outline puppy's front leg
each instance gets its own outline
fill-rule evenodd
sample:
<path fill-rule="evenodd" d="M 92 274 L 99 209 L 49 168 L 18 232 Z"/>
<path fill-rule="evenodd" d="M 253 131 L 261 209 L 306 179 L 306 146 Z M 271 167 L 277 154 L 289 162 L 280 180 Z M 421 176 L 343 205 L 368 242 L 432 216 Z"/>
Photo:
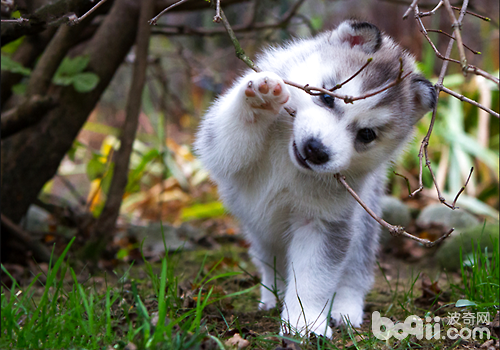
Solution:
<path fill-rule="evenodd" d="M 266 151 L 266 138 L 270 136 L 268 132 L 270 126 L 277 118 L 283 106 L 290 99 L 290 94 L 282 79 L 273 72 L 252 72 L 241 78 L 237 84 L 224 95 L 210 108 L 201 124 L 195 146 L 202 161 L 216 179 L 219 174 L 223 176 L 239 171 L 257 161 L 262 153 Z"/>
<path fill-rule="evenodd" d="M 288 283 L 284 301 L 285 301 L 282 317 L 284 324 L 281 332 L 298 331 L 302 336 L 312 333 L 332 337 L 332 331 L 329 325 L 328 315 L 341 269 L 341 262 L 336 262 L 332 257 L 328 247 L 330 238 L 319 226 L 310 223 L 295 230 L 289 248 L 289 265 L 287 279 Z"/>

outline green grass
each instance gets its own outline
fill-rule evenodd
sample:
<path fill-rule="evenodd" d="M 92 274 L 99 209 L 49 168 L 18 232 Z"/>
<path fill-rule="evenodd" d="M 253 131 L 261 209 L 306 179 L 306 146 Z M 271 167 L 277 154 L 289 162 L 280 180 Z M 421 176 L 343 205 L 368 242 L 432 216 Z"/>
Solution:
<path fill-rule="evenodd" d="M 472 241 L 472 253 L 463 256 L 461 248 L 460 254 L 462 285 L 454 287 L 467 299 L 460 299 L 459 305 L 471 306 L 475 311 L 487 311 L 496 313 L 499 308 L 500 292 L 500 254 L 498 249 L 492 249 L 489 252 L 487 247 L 482 250 L 479 240 L 475 245 Z M 499 243 L 498 237 L 492 241 L 492 247 L 498 247 Z"/>
<path fill-rule="evenodd" d="M 371 331 L 371 321 L 366 322 L 359 330 L 349 327 L 335 329 L 332 341 L 319 337 L 302 338 L 297 334 L 287 337 L 278 336 L 280 320 L 279 310 L 257 311 L 259 285 L 249 271 L 239 267 L 243 261 L 225 265 L 224 254 L 235 257 L 234 251 L 211 251 L 202 255 L 198 252 L 172 254 L 162 259 L 160 264 L 153 265 L 145 259 L 141 266 L 130 266 L 120 275 L 107 277 L 100 286 L 93 278 L 83 282 L 66 261 L 73 240 L 45 276 L 36 275 L 28 286 L 22 287 L 12 278 L 12 287 L 1 287 L 2 335 L 0 339 L 0 349 L 102 349 L 110 346 L 116 349 L 124 349 L 131 342 L 139 349 L 229 349 L 225 342 L 237 333 L 250 341 L 249 349 L 274 349 L 284 347 L 321 350 L 346 349 L 438 349 L 452 346 L 454 342 L 437 340 L 419 340 L 411 336 L 398 342 L 394 337 L 387 342 L 377 339 Z M 420 273 L 412 273 L 404 279 L 389 280 L 382 271 L 381 287 L 368 296 L 368 302 L 374 304 L 367 311 L 379 310 L 383 316 L 390 317 L 396 322 L 403 322 L 408 315 L 429 316 L 443 315 L 445 311 L 486 310 L 494 313 L 498 308 L 499 251 L 488 252 L 477 246 L 470 258 L 463 257 L 464 265 L 461 272 L 461 282 L 453 286 L 452 301 L 446 305 L 436 306 L 437 299 L 426 306 L 417 303 L 416 299 L 420 294 L 419 282 Z M 183 276 L 178 270 L 182 258 L 197 268 Z M 468 306 L 460 308 L 455 303 L 458 299 L 470 301 Z M 244 278 L 249 282 L 243 286 L 234 284 Z M 2 266 L 3 271 L 8 275 L 7 270 Z"/>
<path fill-rule="evenodd" d="M 242 273 L 235 271 L 227 272 L 216 275 L 213 273 L 220 261 L 199 281 L 189 297 L 196 303 L 192 308 L 183 306 L 183 298 L 179 295 L 178 282 L 174 272 L 175 262 L 170 258 L 162 258 L 159 275 L 153 272 L 153 267 L 147 261 L 143 266 L 148 279 L 144 281 L 128 279 L 128 270 L 115 287 L 107 286 L 103 292 L 96 287 L 80 283 L 74 271 L 64 260 L 72 244 L 72 240 L 46 277 L 46 282 L 41 289 L 35 288 L 35 284 L 40 283 L 40 274 L 34 278 L 28 287 L 22 289 L 12 277 L 12 287 L 8 289 L 2 286 L 1 292 L 2 326 L 2 336 L 0 340 L 0 348 L 27 349 L 98 349 L 110 345 L 122 350 L 129 343 L 134 343 L 139 349 L 178 349 L 195 348 L 212 337 L 204 316 L 205 308 L 226 298 L 230 298 L 250 292 L 255 286 L 233 293 L 220 295 L 214 291 L 217 282 Z M 145 300 L 152 291 L 152 305 L 145 306 Z M 223 347 L 219 339 L 212 341 Z M 10 276 L 7 270 L 2 265 L 2 270 Z M 68 271 L 71 278 L 68 283 Z"/>

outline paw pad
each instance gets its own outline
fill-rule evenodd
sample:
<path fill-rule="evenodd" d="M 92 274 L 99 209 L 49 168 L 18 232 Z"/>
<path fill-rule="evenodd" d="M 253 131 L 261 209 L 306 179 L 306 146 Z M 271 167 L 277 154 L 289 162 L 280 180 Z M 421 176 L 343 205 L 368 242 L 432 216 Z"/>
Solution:
<path fill-rule="evenodd" d="M 244 93 L 250 106 L 253 108 L 273 111 L 273 112 L 278 113 L 283 104 L 287 102 L 290 96 L 290 95 L 282 79 L 273 73 L 267 72 L 262 72 L 260 73 L 256 73 L 248 83 L 245 88 Z"/>

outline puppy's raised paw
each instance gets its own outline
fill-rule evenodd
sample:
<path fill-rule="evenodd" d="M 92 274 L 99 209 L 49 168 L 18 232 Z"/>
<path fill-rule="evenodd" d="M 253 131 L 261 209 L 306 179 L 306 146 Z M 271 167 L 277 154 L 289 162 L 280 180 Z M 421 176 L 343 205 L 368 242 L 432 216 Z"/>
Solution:
<path fill-rule="evenodd" d="M 290 96 L 288 89 L 282 79 L 274 73 L 270 72 L 259 72 L 250 76 L 246 84 L 244 91 L 246 98 L 246 100 L 251 108 L 270 111 L 276 114 L 280 111 L 281 107 L 289 100 Z"/>

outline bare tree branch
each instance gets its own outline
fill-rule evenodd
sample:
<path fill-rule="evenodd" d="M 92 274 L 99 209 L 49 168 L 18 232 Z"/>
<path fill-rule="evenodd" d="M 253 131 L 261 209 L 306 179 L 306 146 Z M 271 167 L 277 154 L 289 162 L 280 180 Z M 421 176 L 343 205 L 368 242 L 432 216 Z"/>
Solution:
<path fill-rule="evenodd" d="M 12 54 L 11 59 L 14 61 L 18 62 L 25 67 L 32 69 L 49 42 L 56 32 L 57 28 L 52 27 L 40 33 L 28 36 L 24 39 L 16 51 Z M 1 96 L 1 103 L 2 107 L 5 107 L 7 101 L 12 94 L 12 87 L 23 79 L 23 75 L 7 71 L 1 71 L 1 86 L 0 90 Z"/>
<path fill-rule="evenodd" d="M 1 19 L 1 23 L 11 23 L 20 24 L 29 22 L 29 19 L 20 17 L 21 18 L 13 19 Z"/>
<path fill-rule="evenodd" d="M 88 11 L 83 15 L 82 16 L 75 19 L 70 22 L 72 25 L 80 23 L 80 22 L 86 18 L 101 6 L 106 0 L 101 0 Z"/>
<path fill-rule="evenodd" d="M 458 199 L 462 192 L 464 191 L 468 184 L 473 172 L 474 168 L 472 167 L 469 174 L 467 179 L 465 183 L 461 188 L 457 194 L 451 206 L 452 206 L 452 209 L 457 209 L 460 208 L 455 206 Z"/>
<path fill-rule="evenodd" d="M 52 78 L 60 64 L 69 50 L 78 40 L 80 34 L 84 28 L 83 26 L 70 27 L 63 24 L 57 31 L 40 58 L 30 76 L 26 94 L 27 96 L 42 95 L 46 93 L 51 83 Z"/>
<path fill-rule="evenodd" d="M 445 35 L 446 36 L 454 40 L 456 39 L 451 35 L 441 30 L 439 30 L 427 29 L 427 32 L 434 32 Z M 467 46 L 468 45 L 463 44 L 463 46 L 474 54 L 478 55 L 482 53 L 477 51 L 476 51 Z"/>
<path fill-rule="evenodd" d="M 109 241 L 117 218 L 125 189 L 127 184 L 130 158 L 137 128 L 142 99 L 142 93 L 145 82 L 146 72 L 148 62 L 147 58 L 149 45 L 149 40 L 151 28 L 148 21 L 154 10 L 154 0 L 142 0 L 139 20 L 138 31 L 136 39 L 136 60 L 134 64 L 134 69 L 126 107 L 126 118 L 120 138 L 120 147 L 116 155 L 112 181 L 110 187 L 105 205 L 96 223 L 96 229 L 97 237 L 101 236 L 105 237 L 104 241 Z"/>
<path fill-rule="evenodd" d="M 462 67 L 463 74 L 466 75 L 467 73 L 467 60 L 465 54 L 463 43 L 460 31 L 461 31 L 461 22 L 458 22 L 454 14 L 450 4 L 449 0 L 443 0 L 443 1 L 451 22 L 452 22 L 452 27 L 454 31 L 454 37 L 456 41 L 460 57 L 460 60 Z M 464 0 L 462 8 L 466 9 L 468 5 L 468 0 Z"/>
<path fill-rule="evenodd" d="M 299 0 L 279 19 L 272 23 L 262 23 L 256 22 L 255 9 L 252 17 L 247 24 L 231 26 L 233 33 L 240 32 L 246 32 L 270 29 L 285 28 L 289 25 L 292 18 L 296 15 L 298 10 L 305 0 Z M 161 24 L 154 28 L 151 34 L 178 35 L 188 35 L 209 36 L 227 34 L 226 26 L 222 27 L 206 28 L 200 27 L 198 28 L 181 25 L 182 26 L 177 26 L 161 25 Z M 223 22 L 221 17 L 221 22 Z"/>
<path fill-rule="evenodd" d="M 500 114 L 481 104 L 475 101 L 455 92 L 441 85 L 440 90 L 445 92 L 454 97 L 464 102 L 467 102 L 481 109 L 498 118 L 500 118 Z"/>
<path fill-rule="evenodd" d="M 365 210 L 369 215 L 373 218 L 382 226 L 388 229 L 388 230 L 392 236 L 397 237 L 402 236 L 416 241 L 422 244 L 428 248 L 432 247 L 438 244 L 448 237 L 455 230 L 452 228 L 446 233 L 438 239 L 432 242 L 426 239 L 419 238 L 405 231 L 405 228 L 401 226 L 396 226 L 388 223 L 377 215 L 374 211 L 365 204 L 353 189 L 349 186 L 345 180 L 345 176 L 339 174 L 335 174 L 337 181 L 343 185 L 346 189 L 353 197 Z"/>
<path fill-rule="evenodd" d="M 98 84 L 91 92 L 81 93 L 75 90 L 73 86 L 61 87 L 45 90 L 44 95 L 56 96 L 58 103 L 57 107 L 48 112 L 36 128 L 29 128 L 3 141 L 1 149 L 2 183 L 2 213 L 10 218 L 14 222 L 18 222 L 26 212 L 30 204 L 34 202 L 44 184 L 56 174 L 61 161 L 73 144 L 76 137 L 119 66 L 130 49 L 136 37 L 138 14 L 138 5 L 135 1 L 125 0 L 114 0 L 112 4 L 109 15 L 105 16 L 102 22 L 92 38 L 82 45 L 82 53 L 89 56 L 89 62 L 86 70 L 96 74 L 101 78 Z M 103 5 L 84 21 L 87 21 L 107 5 Z M 86 25 L 70 27 L 75 30 L 79 27 L 87 27 Z"/>
<path fill-rule="evenodd" d="M 54 99 L 50 96 L 33 95 L 26 103 L 23 103 L 11 110 L 4 113 L 1 118 L 1 135 L 2 141 L 20 131 L 35 124 L 41 120 L 48 111 L 56 106 Z"/>
<path fill-rule="evenodd" d="M 221 9 L 221 20 L 232 42 L 234 47 L 235 47 L 236 55 L 239 59 L 246 63 L 249 67 L 255 71 L 259 72 L 261 71 L 246 54 L 239 43 L 239 42 L 226 17 L 223 11 Z"/>
<path fill-rule="evenodd" d="M 472 12 L 468 10 L 465 10 L 466 13 L 481 19 L 488 22 L 491 22 L 491 18 Z M 455 10 L 462 11 L 462 9 L 458 7 L 454 6 L 451 6 L 451 8 Z"/>
<path fill-rule="evenodd" d="M 33 255 L 37 261 L 44 262 L 49 262 L 51 257 L 50 251 L 41 243 L 36 240 L 32 239 L 31 234 L 25 231 L 6 216 L 2 212 L 1 217 L 1 222 L 13 235 L 17 240 L 23 243 L 32 251 Z M 58 259 L 53 259 L 54 261 Z"/>
<path fill-rule="evenodd" d="M 45 2 L 31 14 L 28 16 L 29 21 L 23 21 L 19 23 L 6 23 L 2 19 L 1 37 L 3 45 L 15 40 L 24 35 L 28 35 L 35 34 L 44 30 L 49 26 L 53 25 L 58 26 L 64 23 L 68 23 L 70 15 L 79 10 L 92 7 L 89 0 L 55 0 Z"/>
<path fill-rule="evenodd" d="M 162 11 L 156 16 L 154 18 L 150 19 L 148 23 L 151 25 L 156 25 L 159 18 L 162 16 L 171 9 L 188 1 L 189 0 L 181 0 L 173 4 L 166 8 Z"/>
<path fill-rule="evenodd" d="M 448 207 L 453 210 L 458 208 L 455 205 L 459 195 L 463 192 L 469 181 L 472 171 L 461 190 L 460 190 L 452 204 L 448 204 L 442 195 L 435 177 L 428 155 L 428 150 L 429 141 L 435 121 L 437 110 L 437 102 L 433 111 L 431 121 L 426 135 L 422 141 L 418 156 L 419 158 L 419 187 L 409 195 L 411 197 L 423 190 L 423 158 L 425 155 L 426 167 L 428 168 L 433 180 L 438 196 L 439 201 Z M 440 91 L 444 91 L 458 98 L 462 97 L 464 102 L 466 98 L 444 87 L 443 84 L 447 69 L 449 60 L 443 60 L 443 64 L 440 73 L 437 84 L 435 86 L 438 92 Z M 457 24 L 460 26 L 465 15 L 468 1 L 464 1 Z M 483 109 L 486 109 L 490 112 L 498 117 L 498 113 L 490 110 L 489 108 L 485 107 L 474 101 L 467 99 L 475 105 Z M 449 57 L 454 41 L 453 37 L 449 42 L 445 57 Z M 417 5 L 415 5 L 416 20 L 421 22 Z M 425 30 L 422 23 L 422 29 Z"/>
<path fill-rule="evenodd" d="M 457 32 L 460 34 L 457 28 L 461 27 L 463 19 L 466 13 L 466 10 L 461 11 L 460 14 L 459 19 L 453 22 L 454 32 L 453 40 L 457 40 L 457 44 L 459 48 L 460 56 L 461 60 L 460 61 L 450 58 L 449 55 L 442 55 L 436 47 L 428 35 L 427 29 L 425 27 L 421 19 L 425 14 L 418 10 L 418 5 L 415 5 L 415 17 L 422 33 L 431 46 L 435 53 L 437 57 L 441 59 L 459 64 L 462 66 L 462 70 L 464 74 L 471 73 L 482 76 L 492 81 L 496 84 L 500 86 L 500 79 L 481 69 L 475 66 L 468 64 L 465 58 L 465 52 L 463 52 L 463 45 L 460 35 L 457 36 Z M 466 9 L 469 1 L 464 1 L 463 8 Z"/>
<path fill-rule="evenodd" d="M 391 82 L 375 91 L 367 93 L 363 95 L 355 97 L 345 95 L 341 95 L 331 92 L 339 87 L 335 87 L 329 90 L 322 88 L 309 86 L 308 84 L 304 85 L 299 84 L 292 82 L 288 80 L 284 80 L 285 84 L 301 89 L 307 93 L 311 95 L 315 95 L 326 94 L 331 96 L 343 100 L 347 104 L 352 104 L 353 102 L 371 97 L 381 93 L 398 84 L 404 79 L 409 76 L 413 72 L 410 72 L 403 76 L 402 75 L 403 70 L 402 69 L 402 60 L 400 57 L 400 68 L 398 76 Z M 345 81 L 340 85 L 343 85 L 353 79 L 357 75 L 364 69 L 366 68 L 371 60 L 369 60 L 364 66 Z"/>
<path fill-rule="evenodd" d="M 216 13 L 213 19 L 214 22 L 219 23 L 220 23 L 221 19 L 220 10 L 220 0 L 216 0 L 216 7 L 215 9 Z"/>

